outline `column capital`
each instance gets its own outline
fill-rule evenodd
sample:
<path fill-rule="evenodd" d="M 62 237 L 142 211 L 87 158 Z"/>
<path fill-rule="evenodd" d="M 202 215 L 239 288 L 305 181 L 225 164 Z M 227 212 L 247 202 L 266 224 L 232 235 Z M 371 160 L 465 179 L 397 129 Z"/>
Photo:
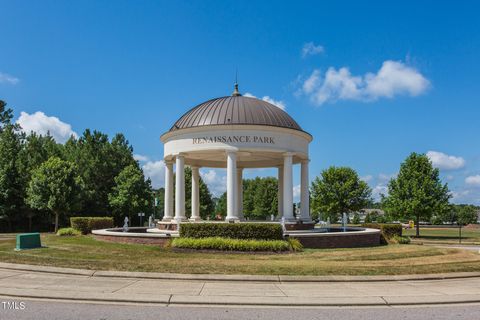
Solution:
<path fill-rule="evenodd" d="M 164 160 L 165 165 L 168 166 L 174 166 L 172 165 L 176 162 L 173 160 Z"/>
<path fill-rule="evenodd" d="M 311 161 L 308 157 L 308 159 L 302 159 L 301 162 L 303 164 L 307 164 Z"/>
<path fill-rule="evenodd" d="M 179 152 L 180 153 L 175 153 L 172 155 L 174 158 L 178 158 L 180 157 L 184 158 L 185 157 L 185 153 Z"/>
<path fill-rule="evenodd" d="M 282 154 L 284 158 L 285 157 L 292 157 L 296 155 L 296 153 L 294 152 L 286 152 Z"/>
<path fill-rule="evenodd" d="M 237 154 L 238 150 L 234 149 L 227 149 L 226 151 L 225 149 L 225 154 L 228 155 L 232 154 L 235 155 Z"/>
<path fill-rule="evenodd" d="M 198 166 L 191 166 L 189 167 L 193 170 L 191 171 L 195 170 L 199 170 L 201 168 Z"/>

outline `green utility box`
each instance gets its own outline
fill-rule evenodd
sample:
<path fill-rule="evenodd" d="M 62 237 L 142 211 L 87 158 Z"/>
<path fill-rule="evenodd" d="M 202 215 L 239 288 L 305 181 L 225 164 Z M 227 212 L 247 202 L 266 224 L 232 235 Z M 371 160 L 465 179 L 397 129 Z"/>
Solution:
<path fill-rule="evenodd" d="M 41 247 L 40 233 L 36 232 L 38 233 L 32 233 L 18 234 L 16 237 L 16 249 L 14 250 L 20 250 L 37 248 L 41 248 L 42 246 Z"/>

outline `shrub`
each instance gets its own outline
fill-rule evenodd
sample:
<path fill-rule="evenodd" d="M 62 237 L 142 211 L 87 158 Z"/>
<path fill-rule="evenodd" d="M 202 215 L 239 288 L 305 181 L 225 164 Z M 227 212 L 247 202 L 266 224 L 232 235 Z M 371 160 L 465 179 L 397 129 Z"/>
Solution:
<path fill-rule="evenodd" d="M 77 236 L 81 235 L 81 232 L 73 228 L 62 228 L 57 231 L 57 236 Z"/>
<path fill-rule="evenodd" d="M 203 249 L 212 250 L 235 251 L 272 251 L 277 252 L 290 250 L 290 242 L 283 240 L 254 240 L 236 239 L 217 237 L 209 237 L 205 238 L 177 238 L 172 240 L 172 247 L 176 248 L 197 249 L 201 250 Z"/>
<path fill-rule="evenodd" d="M 411 241 L 410 237 L 394 235 L 389 241 L 390 243 L 399 244 L 409 244 Z"/>
<path fill-rule="evenodd" d="M 299 240 L 294 238 L 288 238 L 288 240 L 290 247 L 291 250 L 296 252 L 303 251 L 303 246 Z"/>
<path fill-rule="evenodd" d="M 79 231 L 83 234 L 88 234 L 93 230 L 100 229 L 104 229 L 113 227 L 113 217 L 72 217 L 70 219 L 71 227 Z"/>
<path fill-rule="evenodd" d="M 186 223 L 181 225 L 180 230 L 180 237 L 185 238 L 204 238 L 219 237 L 235 239 L 246 239 L 269 240 L 283 240 L 283 232 L 281 224 L 265 223 Z"/>
<path fill-rule="evenodd" d="M 93 217 L 91 218 L 90 219 L 89 226 L 90 230 L 104 229 L 111 228 L 114 226 L 114 222 L 112 217 Z"/>
<path fill-rule="evenodd" d="M 362 225 L 362 226 L 366 228 L 372 228 L 381 230 L 381 243 L 383 244 L 387 244 L 390 239 L 395 236 L 397 236 L 401 237 L 402 235 L 402 228 L 401 224 L 388 224 L 370 223 L 366 223 Z"/>

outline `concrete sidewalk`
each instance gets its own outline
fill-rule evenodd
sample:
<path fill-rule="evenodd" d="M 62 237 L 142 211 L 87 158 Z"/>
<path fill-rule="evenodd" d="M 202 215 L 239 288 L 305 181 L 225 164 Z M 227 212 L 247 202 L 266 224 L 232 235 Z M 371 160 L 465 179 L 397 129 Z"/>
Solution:
<path fill-rule="evenodd" d="M 249 276 L 242 280 L 238 279 L 194 279 L 195 277 L 188 279 L 172 279 L 133 277 L 137 273 L 130 274 L 105 272 L 84 270 L 53 268 L 6 264 L 0 264 L 0 296 L 6 297 L 72 300 L 170 305 L 206 305 L 313 306 L 367 306 L 475 303 L 480 302 L 480 274 L 464 274 L 467 278 L 456 277 L 433 280 L 424 275 L 423 280 L 418 280 L 368 281 L 366 277 L 361 281 L 348 281 L 346 276 L 343 281 L 292 281 L 283 281 L 279 278 L 259 281 Z"/>

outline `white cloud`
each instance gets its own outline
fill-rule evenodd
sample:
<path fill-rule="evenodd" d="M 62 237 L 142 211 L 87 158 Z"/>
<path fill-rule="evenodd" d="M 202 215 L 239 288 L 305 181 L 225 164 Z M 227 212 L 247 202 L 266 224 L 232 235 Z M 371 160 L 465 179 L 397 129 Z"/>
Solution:
<path fill-rule="evenodd" d="M 373 180 L 373 176 L 371 175 L 368 175 L 360 177 L 360 181 L 361 180 L 368 183 L 369 182 Z"/>
<path fill-rule="evenodd" d="M 378 176 L 378 181 L 382 183 L 386 183 L 390 181 L 391 179 L 396 177 L 398 175 L 395 173 L 391 174 L 387 174 L 381 173 Z"/>
<path fill-rule="evenodd" d="M 305 58 L 309 56 L 318 55 L 324 53 L 325 51 L 324 47 L 320 45 L 316 45 L 312 42 L 308 42 L 307 44 L 306 42 L 302 48 L 302 58 Z"/>
<path fill-rule="evenodd" d="M 452 198 L 452 202 L 458 204 L 469 204 L 480 205 L 480 194 L 478 190 L 470 189 L 464 189 L 466 188 L 458 190 L 454 190 L 451 192 Z"/>
<path fill-rule="evenodd" d="M 17 84 L 20 80 L 18 78 L 8 74 L 0 72 L 0 84 L 3 83 L 11 84 L 13 85 Z"/>
<path fill-rule="evenodd" d="M 147 156 L 142 155 L 138 154 L 134 154 L 133 157 L 134 159 L 138 161 L 143 162 L 149 161 L 149 157 Z"/>
<path fill-rule="evenodd" d="M 203 180 L 207 185 L 210 191 L 214 196 L 219 197 L 226 191 L 226 186 L 227 184 L 225 170 L 210 169 L 205 172 L 202 170 L 200 170 L 200 174 Z"/>
<path fill-rule="evenodd" d="M 164 161 L 160 160 L 161 161 L 149 161 L 145 163 L 142 167 L 145 177 L 151 179 L 153 188 L 157 188 L 164 187 L 165 175 L 165 165 Z"/>
<path fill-rule="evenodd" d="M 42 112 L 38 111 L 32 114 L 29 114 L 25 112 L 21 112 L 20 116 L 16 122 L 21 126 L 23 131 L 29 134 L 33 131 L 38 134 L 45 135 L 48 133 L 59 143 L 65 143 L 71 136 L 78 137 L 77 133 L 73 131 L 71 125 L 67 123 L 62 122 L 59 118 L 52 116 L 47 116 Z"/>
<path fill-rule="evenodd" d="M 302 92 L 307 95 L 314 104 L 319 106 L 328 102 L 335 102 L 339 100 L 374 101 L 380 98 L 392 98 L 397 95 L 403 95 L 416 96 L 425 92 L 430 87 L 430 81 L 414 68 L 407 65 L 399 61 L 394 61 L 388 60 L 383 62 L 382 67 L 375 73 L 366 73 L 364 76 L 353 76 L 347 67 L 343 67 L 337 70 L 331 66 L 322 78 L 320 70 L 314 70 L 310 76 L 303 83 L 302 88 Z"/>
<path fill-rule="evenodd" d="M 480 186 L 480 175 L 475 175 L 473 176 L 469 176 L 465 178 L 465 183 L 469 185 L 476 186 Z"/>
<path fill-rule="evenodd" d="M 275 100 L 272 98 L 268 96 L 263 96 L 261 99 L 269 103 L 274 105 L 283 110 L 287 109 L 286 108 L 286 103 L 280 100 Z M 254 98 L 258 98 L 252 94 L 247 92 L 247 93 L 244 94 L 244 96 Z"/>
<path fill-rule="evenodd" d="M 375 201 L 380 201 L 381 199 L 381 195 L 387 195 L 388 193 L 388 189 L 387 185 L 381 183 L 372 188 L 372 196 Z"/>
<path fill-rule="evenodd" d="M 301 192 L 301 186 L 299 185 L 295 185 L 293 188 L 293 196 L 296 202 L 300 198 Z"/>
<path fill-rule="evenodd" d="M 426 155 L 432 162 L 433 166 L 438 168 L 440 169 L 449 170 L 453 170 L 463 168 L 465 165 L 465 161 L 462 157 L 458 157 L 445 154 L 445 153 L 434 151 L 428 151 Z"/>

